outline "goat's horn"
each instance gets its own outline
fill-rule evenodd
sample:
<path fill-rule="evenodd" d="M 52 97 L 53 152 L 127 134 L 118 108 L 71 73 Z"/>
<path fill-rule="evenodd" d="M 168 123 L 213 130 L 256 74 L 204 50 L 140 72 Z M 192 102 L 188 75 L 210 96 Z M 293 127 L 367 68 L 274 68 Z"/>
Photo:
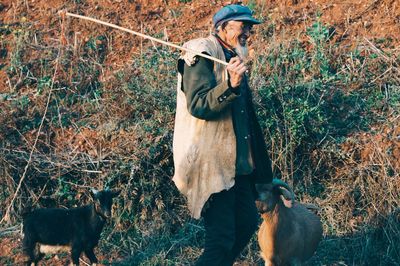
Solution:
<path fill-rule="evenodd" d="M 294 193 L 290 186 L 285 182 L 279 179 L 274 178 L 272 181 L 272 185 L 274 186 L 278 186 L 282 187 L 286 189 L 290 192 L 291 196 L 291 199 L 289 199 L 293 202 L 295 198 Z"/>

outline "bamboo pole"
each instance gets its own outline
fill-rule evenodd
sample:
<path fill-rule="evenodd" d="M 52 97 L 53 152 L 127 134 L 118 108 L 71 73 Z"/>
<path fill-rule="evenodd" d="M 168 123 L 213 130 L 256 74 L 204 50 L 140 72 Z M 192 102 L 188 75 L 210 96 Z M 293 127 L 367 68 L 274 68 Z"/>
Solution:
<path fill-rule="evenodd" d="M 177 49 L 203 57 L 227 66 L 228 64 L 227 62 L 191 49 L 176 45 L 172 43 L 161 40 L 141 33 L 113 24 L 96 19 L 89 17 L 75 14 L 64 11 L 60 11 L 59 13 L 62 17 L 64 15 L 89 21 L 93 22 L 114 28 L 120 30 L 139 36 L 143 38 L 151 40 Z"/>

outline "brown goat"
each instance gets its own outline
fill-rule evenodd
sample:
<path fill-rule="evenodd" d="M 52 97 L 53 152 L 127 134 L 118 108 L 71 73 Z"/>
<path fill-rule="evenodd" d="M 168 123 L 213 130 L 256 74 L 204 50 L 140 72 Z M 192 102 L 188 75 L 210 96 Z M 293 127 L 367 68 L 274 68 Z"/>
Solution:
<path fill-rule="evenodd" d="M 261 257 L 265 260 L 265 266 L 292 265 L 300 265 L 313 255 L 322 237 L 322 226 L 319 217 L 308 209 L 305 205 L 295 202 L 293 192 L 286 183 L 278 179 L 274 179 L 271 184 L 257 184 L 256 188 L 259 194 L 259 197 L 256 203 L 259 210 L 262 214 L 263 222 L 260 227 L 258 234 L 258 240 L 261 250 Z"/>

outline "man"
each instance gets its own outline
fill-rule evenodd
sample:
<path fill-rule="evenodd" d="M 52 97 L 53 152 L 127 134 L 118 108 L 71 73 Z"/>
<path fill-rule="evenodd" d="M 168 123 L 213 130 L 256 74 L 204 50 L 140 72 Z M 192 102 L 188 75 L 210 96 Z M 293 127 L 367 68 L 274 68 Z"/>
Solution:
<path fill-rule="evenodd" d="M 186 52 L 178 61 L 178 72 L 177 105 L 173 145 L 175 172 L 173 179 L 177 187 L 187 197 L 189 210 L 194 218 L 204 217 L 206 238 L 204 251 L 195 265 L 232 265 L 235 259 L 246 245 L 257 228 L 258 214 L 255 205 L 255 183 L 267 183 L 272 181 L 272 172 L 263 136 L 254 111 L 246 74 L 247 41 L 251 34 L 252 26 L 261 22 L 252 17 L 252 12 L 248 7 L 240 5 L 227 5 L 213 16 L 215 31 L 210 37 L 192 40 L 186 43 L 185 47 L 207 54 L 230 63 L 226 66 Z"/>

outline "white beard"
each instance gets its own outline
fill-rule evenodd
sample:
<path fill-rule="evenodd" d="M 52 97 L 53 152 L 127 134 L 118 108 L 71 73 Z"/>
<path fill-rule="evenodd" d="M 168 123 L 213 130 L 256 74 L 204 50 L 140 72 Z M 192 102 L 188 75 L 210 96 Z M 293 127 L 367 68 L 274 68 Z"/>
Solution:
<path fill-rule="evenodd" d="M 235 47 L 235 51 L 242 60 L 243 61 L 247 61 L 249 54 L 247 45 L 242 46 L 242 45 L 238 43 Z"/>

